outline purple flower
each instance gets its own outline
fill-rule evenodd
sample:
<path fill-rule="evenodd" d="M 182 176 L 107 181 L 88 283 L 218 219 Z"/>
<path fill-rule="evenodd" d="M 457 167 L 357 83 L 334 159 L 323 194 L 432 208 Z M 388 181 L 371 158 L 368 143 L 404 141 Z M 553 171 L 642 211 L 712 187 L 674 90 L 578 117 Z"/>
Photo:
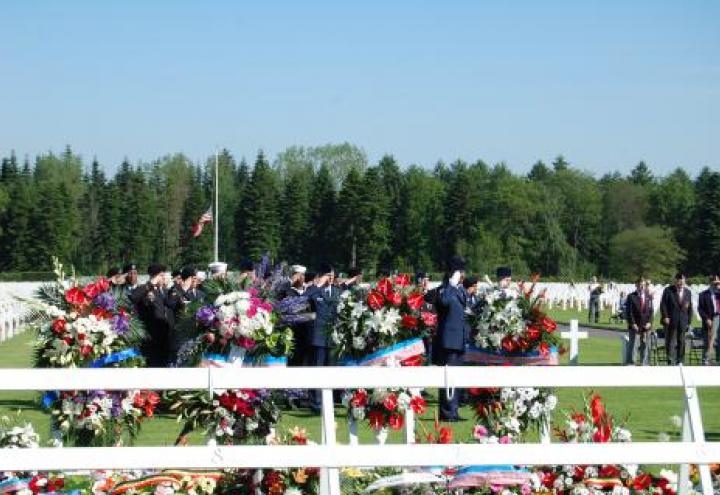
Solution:
<path fill-rule="evenodd" d="M 117 335 L 123 336 L 127 334 L 130 328 L 130 324 L 128 316 L 123 314 L 119 314 L 112 317 L 111 322 L 113 330 Z"/>
<path fill-rule="evenodd" d="M 211 326 L 216 317 L 216 311 L 213 306 L 207 305 L 209 306 L 204 306 L 197 311 L 195 317 L 201 324 L 208 327 Z"/>
<path fill-rule="evenodd" d="M 115 304 L 116 304 L 115 300 L 113 296 L 110 292 L 103 292 L 94 298 L 93 303 L 97 306 L 107 311 L 111 311 L 115 309 Z"/>

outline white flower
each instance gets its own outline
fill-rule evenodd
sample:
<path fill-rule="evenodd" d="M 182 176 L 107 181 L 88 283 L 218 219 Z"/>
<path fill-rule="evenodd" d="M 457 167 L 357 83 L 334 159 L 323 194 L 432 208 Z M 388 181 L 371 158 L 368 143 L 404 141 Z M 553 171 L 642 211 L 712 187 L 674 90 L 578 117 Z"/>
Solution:
<path fill-rule="evenodd" d="M 626 429 L 617 427 L 616 429 L 615 427 L 615 435 L 618 441 L 623 442 L 630 442 L 632 438 L 632 435 L 630 431 Z"/>
<path fill-rule="evenodd" d="M 664 469 L 660 471 L 660 476 L 664 478 L 669 481 L 672 485 L 678 482 L 678 474 L 671 470 Z"/>
<path fill-rule="evenodd" d="M 290 487 L 285 490 L 283 495 L 303 495 L 303 492 L 299 489 L 294 487 Z"/>
<path fill-rule="evenodd" d="M 660 432 L 658 435 L 658 441 L 661 442 L 669 442 L 670 438 L 668 434 L 664 432 Z"/>
<path fill-rule="evenodd" d="M 545 407 L 547 411 L 551 411 L 554 410 L 557 404 L 557 398 L 556 396 L 552 394 L 547 396 L 545 400 Z"/>
<path fill-rule="evenodd" d="M 671 416 L 670 421 L 673 426 L 673 427 L 678 428 L 682 427 L 682 420 L 679 415 L 675 415 Z"/>

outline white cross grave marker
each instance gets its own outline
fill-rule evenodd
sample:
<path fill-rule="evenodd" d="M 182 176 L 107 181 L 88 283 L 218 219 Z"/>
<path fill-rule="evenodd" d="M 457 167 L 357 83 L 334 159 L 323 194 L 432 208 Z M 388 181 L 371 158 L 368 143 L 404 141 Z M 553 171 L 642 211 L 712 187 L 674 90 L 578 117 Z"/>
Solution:
<path fill-rule="evenodd" d="M 578 320 L 574 319 L 570 321 L 570 332 L 561 332 L 561 338 L 570 340 L 570 356 L 569 354 L 570 365 L 578 365 L 579 343 L 579 339 L 584 339 L 588 338 L 588 333 L 585 331 L 579 331 L 578 326 Z"/>

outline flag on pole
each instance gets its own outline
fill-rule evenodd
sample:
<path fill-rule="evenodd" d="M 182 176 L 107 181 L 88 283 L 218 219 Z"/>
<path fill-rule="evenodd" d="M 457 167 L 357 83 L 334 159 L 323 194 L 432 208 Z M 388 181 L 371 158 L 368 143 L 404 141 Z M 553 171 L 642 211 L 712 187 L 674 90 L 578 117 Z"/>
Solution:
<path fill-rule="evenodd" d="M 192 236 L 197 237 L 201 235 L 204 225 L 213 222 L 213 215 L 212 206 L 201 215 L 196 224 L 193 225 L 192 230 Z"/>

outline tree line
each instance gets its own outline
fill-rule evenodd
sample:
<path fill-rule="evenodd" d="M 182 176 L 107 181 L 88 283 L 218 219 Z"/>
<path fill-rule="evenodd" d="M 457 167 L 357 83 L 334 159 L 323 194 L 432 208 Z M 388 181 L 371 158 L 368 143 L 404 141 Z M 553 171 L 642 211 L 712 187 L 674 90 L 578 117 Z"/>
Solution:
<path fill-rule="evenodd" d="M 453 253 L 465 256 L 473 273 L 491 273 L 497 265 L 510 265 L 516 273 L 540 272 L 545 276 L 579 280 L 596 274 L 626 280 L 640 274 L 666 280 L 677 268 L 701 276 L 720 268 L 720 173 L 705 168 L 694 178 L 681 168 L 660 178 L 642 161 L 627 176 L 616 172 L 598 177 L 568 163 L 561 155 L 549 165 L 538 161 L 527 175 L 514 174 L 504 163 L 490 165 L 482 161 L 439 163 L 432 169 L 401 165 L 390 155 L 371 165 L 362 150 L 348 143 L 315 147 L 289 147 L 271 160 L 260 151 L 251 165 L 224 149 L 219 155 L 220 198 L 219 202 L 220 258 L 234 265 L 245 257 L 257 259 L 268 251 L 275 260 L 314 266 L 328 260 L 343 270 L 356 265 L 370 272 L 384 266 L 404 270 L 440 271 Z M 191 227 L 212 202 L 214 156 L 196 164 L 181 154 L 168 155 L 149 163 L 122 162 L 114 175 L 108 177 L 98 160 L 86 163 L 68 147 L 61 155 L 50 153 L 20 162 L 13 152 L 3 159 L 0 180 L 0 271 L 8 272 L 49 270 L 53 254 L 83 273 L 102 273 L 109 267 L 132 261 L 141 266 L 158 259 L 172 266 L 207 263 L 212 257 L 212 232 L 191 238 Z"/>

